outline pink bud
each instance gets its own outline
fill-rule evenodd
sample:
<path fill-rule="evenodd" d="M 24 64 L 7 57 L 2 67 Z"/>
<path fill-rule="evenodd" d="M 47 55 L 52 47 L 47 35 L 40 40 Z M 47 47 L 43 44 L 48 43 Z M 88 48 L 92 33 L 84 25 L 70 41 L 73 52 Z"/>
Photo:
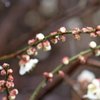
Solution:
<path fill-rule="evenodd" d="M 8 76 L 8 81 L 13 81 L 14 79 L 15 78 L 11 75 Z"/>
<path fill-rule="evenodd" d="M 8 74 L 12 74 L 13 72 L 13 70 L 12 69 L 8 69 Z"/>
<path fill-rule="evenodd" d="M 9 67 L 9 64 L 7 63 L 3 63 L 2 67 L 3 65 L 3 68 Z"/>
<path fill-rule="evenodd" d="M 69 58 L 68 57 L 64 57 L 62 60 L 62 62 L 64 65 L 68 65 L 69 62 Z"/>
<path fill-rule="evenodd" d="M 1 71 L 1 75 L 6 75 L 6 71 L 4 69 Z"/>
<path fill-rule="evenodd" d="M 51 42 L 54 44 L 58 43 L 58 39 L 54 38 L 51 38 Z"/>
<path fill-rule="evenodd" d="M 2 100 L 7 100 L 7 97 L 3 97 Z"/>
<path fill-rule="evenodd" d="M 42 48 L 43 50 L 43 43 L 39 43 L 37 46 L 37 49 L 41 50 Z"/>
<path fill-rule="evenodd" d="M 32 47 L 28 49 L 27 52 L 28 55 L 34 55 L 34 56 L 38 54 L 37 50 L 34 48 Z"/>
<path fill-rule="evenodd" d="M 66 40 L 66 37 L 61 35 L 60 34 L 59 39 L 62 43 L 63 42 Z"/>
<path fill-rule="evenodd" d="M 24 66 L 26 63 L 24 60 L 20 60 L 19 63 L 20 66 Z"/>
<path fill-rule="evenodd" d="M 12 93 L 10 93 L 9 98 L 10 100 L 14 100 L 16 97 L 16 95 Z"/>
<path fill-rule="evenodd" d="M 64 72 L 60 70 L 59 72 L 58 70 L 58 75 L 62 77 L 66 76 L 65 75 L 65 73 Z"/>
<path fill-rule="evenodd" d="M 4 86 L 5 82 L 5 80 L 0 80 L 0 86 Z"/>
<path fill-rule="evenodd" d="M 83 65 L 86 61 L 84 57 L 85 56 L 81 56 L 81 54 L 78 58 Z"/>
<path fill-rule="evenodd" d="M 22 55 L 22 59 L 25 61 L 29 61 L 30 60 L 30 56 L 28 55 Z"/>
<path fill-rule="evenodd" d="M 59 27 L 61 28 L 57 30 L 59 31 L 57 32 L 66 33 L 66 31 L 67 31 L 65 27 Z"/>
<path fill-rule="evenodd" d="M 96 35 L 100 36 L 100 31 L 96 31 Z"/>
<path fill-rule="evenodd" d="M 35 42 L 35 40 L 33 39 L 29 40 L 28 43 L 29 45 L 33 45 Z"/>
<path fill-rule="evenodd" d="M 50 78 L 49 77 L 48 82 L 52 82 L 53 80 L 54 79 Z"/>
<path fill-rule="evenodd" d="M 100 31 L 100 26 L 99 24 L 96 28 L 97 31 Z"/>
<path fill-rule="evenodd" d="M 82 32 L 86 33 L 87 31 L 88 33 L 88 29 L 86 28 L 82 28 Z"/>
<path fill-rule="evenodd" d="M 80 35 L 79 34 L 75 34 L 74 37 L 76 40 L 80 40 Z"/>
<path fill-rule="evenodd" d="M 93 30 L 93 28 L 91 27 L 86 27 L 87 30 Z"/>
<path fill-rule="evenodd" d="M 6 87 L 9 88 L 13 88 L 14 87 L 14 83 L 12 82 L 8 82 L 7 80 L 6 85 Z"/>
<path fill-rule="evenodd" d="M 44 72 L 43 75 L 47 78 L 52 78 L 53 76 L 53 74 L 52 73 Z"/>
<path fill-rule="evenodd" d="M 13 89 L 13 91 L 12 89 L 10 93 L 17 95 L 18 94 L 18 90 L 17 89 Z"/>
<path fill-rule="evenodd" d="M 90 37 L 96 37 L 97 35 L 96 34 L 92 32 L 91 34 L 90 32 Z"/>

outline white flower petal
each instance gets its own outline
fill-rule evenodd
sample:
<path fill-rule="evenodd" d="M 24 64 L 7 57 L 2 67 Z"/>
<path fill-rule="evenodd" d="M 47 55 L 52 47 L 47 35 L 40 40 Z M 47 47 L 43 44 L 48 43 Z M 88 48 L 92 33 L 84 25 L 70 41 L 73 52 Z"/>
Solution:
<path fill-rule="evenodd" d="M 19 74 L 22 75 L 24 75 L 26 73 L 25 66 L 20 66 Z"/>

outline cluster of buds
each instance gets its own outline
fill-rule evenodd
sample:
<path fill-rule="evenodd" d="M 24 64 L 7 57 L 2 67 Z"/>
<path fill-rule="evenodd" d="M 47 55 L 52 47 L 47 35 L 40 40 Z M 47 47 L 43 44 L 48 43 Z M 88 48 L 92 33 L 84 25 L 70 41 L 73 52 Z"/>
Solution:
<path fill-rule="evenodd" d="M 28 55 L 32 55 L 36 56 L 38 53 L 36 49 L 32 47 L 31 46 L 28 50 L 27 48 L 27 53 Z"/>
<path fill-rule="evenodd" d="M 62 35 L 61 35 L 54 36 L 51 38 L 51 42 L 55 44 L 59 42 L 57 41 L 60 40 L 62 42 L 64 42 L 66 39 L 65 35 L 64 37 L 63 34 L 65 34 L 67 31 L 65 27 L 61 27 L 56 31 L 58 32 L 54 32 L 50 33 L 50 35 L 54 35 L 58 33 L 62 33 Z"/>
<path fill-rule="evenodd" d="M 80 36 L 79 32 L 80 34 L 80 29 L 79 28 L 75 28 L 72 30 L 72 34 L 73 34 L 75 39 L 78 40 L 80 40 Z"/>
<path fill-rule="evenodd" d="M 44 41 L 42 42 L 37 45 L 37 49 L 46 51 L 50 51 L 51 50 L 51 46 L 49 41 Z"/>
<path fill-rule="evenodd" d="M 89 47 L 92 49 L 95 49 L 97 46 L 96 42 L 92 41 L 89 43 Z M 96 56 L 100 56 L 100 49 L 97 49 L 93 51 L 93 54 Z"/>
<path fill-rule="evenodd" d="M 87 98 L 91 100 L 100 100 L 100 79 L 95 79 L 91 81 L 93 82 L 92 83 L 88 85 L 88 87 L 87 94 L 82 97 Z"/>
<path fill-rule="evenodd" d="M 20 75 L 24 75 L 25 73 L 30 71 L 31 69 L 35 67 L 38 62 L 38 59 L 30 59 L 30 56 L 25 54 L 23 56 L 22 54 L 20 61 L 19 62 L 20 68 L 19 73 Z"/>
<path fill-rule="evenodd" d="M 2 66 L 1 75 L 6 77 L 5 80 L 0 80 L 0 92 L 3 92 L 6 88 L 6 91 L 9 89 L 14 87 L 14 83 L 13 80 L 14 82 L 14 77 L 12 76 L 13 70 L 9 68 L 9 64 L 8 63 L 4 63 Z M 6 96 L 8 97 L 3 97 L 2 100 L 9 100 L 7 99 L 11 100 L 14 100 L 15 99 L 17 94 L 18 94 L 18 90 L 16 89 L 14 89 L 8 92 L 10 93 Z M 14 92 L 11 91 L 16 91 L 16 93 Z"/>
<path fill-rule="evenodd" d="M 45 72 L 44 71 L 43 75 L 47 80 L 48 82 L 52 82 L 53 80 L 53 74 L 50 72 L 51 73 Z"/>

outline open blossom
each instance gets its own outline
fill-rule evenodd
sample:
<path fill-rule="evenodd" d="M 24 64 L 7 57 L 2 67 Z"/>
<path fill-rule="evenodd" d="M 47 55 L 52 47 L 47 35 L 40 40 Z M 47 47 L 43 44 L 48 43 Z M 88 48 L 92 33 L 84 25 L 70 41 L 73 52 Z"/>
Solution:
<path fill-rule="evenodd" d="M 88 84 L 92 82 L 93 79 L 95 79 L 95 77 L 94 73 L 87 70 L 84 70 L 78 75 L 77 80 L 79 84 L 80 84 L 82 88 L 86 88 Z M 87 76 L 88 76 L 88 77 L 87 78 Z"/>
<path fill-rule="evenodd" d="M 24 75 L 25 73 L 30 71 L 31 69 L 35 67 L 38 62 L 38 59 L 30 59 L 29 61 L 24 64 L 20 65 L 19 75 L 20 73 L 20 75 Z"/>
<path fill-rule="evenodd" d="M 87 94 L 82 97 L 87 98 L 90 100 L 100 100 L 100 79 L 94 79 L 91 84 L 88 85 L 88 87 Z"/>

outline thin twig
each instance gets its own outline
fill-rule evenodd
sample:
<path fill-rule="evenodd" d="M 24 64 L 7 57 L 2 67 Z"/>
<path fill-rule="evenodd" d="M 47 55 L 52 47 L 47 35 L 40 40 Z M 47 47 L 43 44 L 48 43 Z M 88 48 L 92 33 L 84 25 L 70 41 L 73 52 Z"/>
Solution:
<path fill-rule="evenodd" d="M 69 59 L 69 61 L 70 63 L 75 60 L 77 60 L 80 55 L 85 55 L 94 51 L 95 50 L 100 48 L 100 45 L 98 46 L 94 49 L 90 49 L 82 52 L 76 55 Z M 33 93 L 30 99 L 30 100 L 34 100 L 37 95 L 42 88 L 46 83 L 45 79 L 44 79 Z M 53 74 L 55 74 L 66 65 L 62 64 L 60 65 L 53 70 L 52 73 Z"/>

